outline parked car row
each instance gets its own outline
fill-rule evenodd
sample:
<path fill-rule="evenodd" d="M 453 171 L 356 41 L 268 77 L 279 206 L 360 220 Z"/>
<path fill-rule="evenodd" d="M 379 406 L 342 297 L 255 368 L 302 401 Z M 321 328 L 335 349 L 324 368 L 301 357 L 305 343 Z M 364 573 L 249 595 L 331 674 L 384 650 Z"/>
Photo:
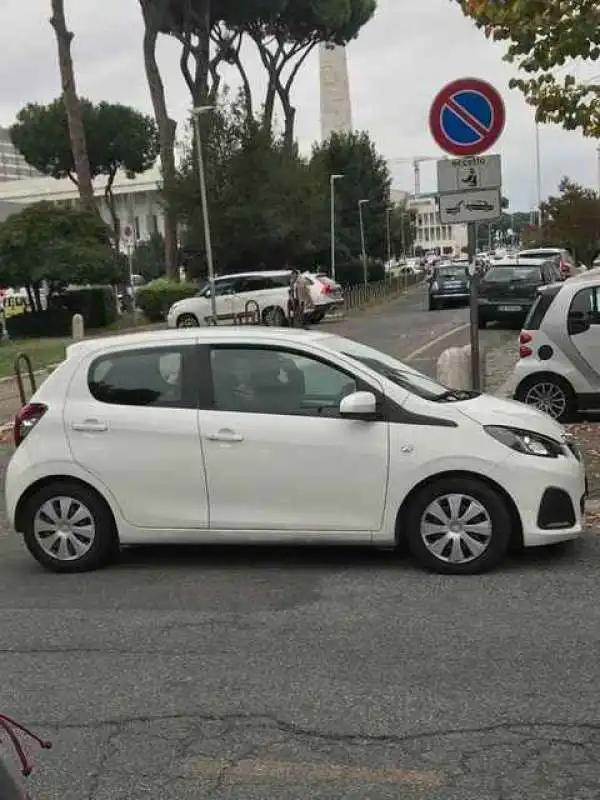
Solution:
<path fill-rule="evenodd" d="M 219 322 L 231 322 L 248 311 L 254 312 L 257 308 L 262 323 L 281 327 L 287 323 L 290 282 L 292 277 L 292 270 L 258 271 L 223 276 L 215 279 L 215 297 L 216 315 Z M 317 324 L 331 311 L 344 305 L 344 296 L 340 285 L 321 273 L 304 273 L 303 276 L 309 284 L 313 307 L 307 311 L 306 323 Z M 178 301 L 171 306 L 167 316 L 167 323 L 169 328 L 202 327 L 212 317 L 211 286 L 207 283 L 195 297 Z"/>

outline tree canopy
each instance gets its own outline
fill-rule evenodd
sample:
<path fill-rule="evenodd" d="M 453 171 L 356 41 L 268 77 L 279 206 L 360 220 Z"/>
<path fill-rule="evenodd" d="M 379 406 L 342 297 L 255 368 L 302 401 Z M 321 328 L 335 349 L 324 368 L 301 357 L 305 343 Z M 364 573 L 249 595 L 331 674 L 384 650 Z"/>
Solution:
<path fill-rule="evenodd" d="M 106 227 L 97 214 L 86 210 L 61 208 L 51 203 L 44 202 L 28 206 L 7 218 L 0 226 L 0 284 L 4 286 L 26 286 L 35 310 L 40 310 L 39 293 L 42 282 L 46 281 L 52 290 L 57 290 L 68 284 L 110 283 L 119 279 L 119 269 L 108 239 Z"/>
<path fill-rule="evenodd" d="M 80 105 L 86 139 L 91 177 L 106 176 L 105 195 L 112 219 L 115 233 L 118 237 L 118 223 L 112 190 L 117 171 L 122 170 L 130 179 L 154 166 L 158 153 L 158 140 L 156 126 L 152 118 L 124 105 L 103 102 L 96 105 L 83 98 Z M 47 105 L 29 104 L 18 112 L 15 124 L 10 128 L 10 136 L 15 146 L 23 155 L 28 163 L 43 174 L 58 179 L 68 177 L 77 185 L 77 178 L 69 133 L 67 116 L 64 104 L 60 98 Z"/>
<path fill-rule="evenodd" d="M 520 88 L 528 102 L 536 108 L 537 121 L 557 123 L 570 130 L 579 129 L 587 136 L 600 137 L 600 80 L 589 82 L 578 80 L 572 73 L 560 78 L 554 75 L 555 69 L 572 66 L 578 61 L 598 62 L 600 55 L 600 5 L 597 0 L 509 0 L 457 0 L 465 13 L 492 39 L 509 43 L 505 59 L 516 64 L 525 76 L 511 81 L 510 86 Z"/>
<path fill-rule="evenodd" d="M 551 244 L 568 248 L 574 257 L 589 266 L 600 247 L 600 196 L 595 192 L 576 183 L 566 177 L 559 183 L 559 196 L 551 196 L 542 204 L 543 238 Z"/>

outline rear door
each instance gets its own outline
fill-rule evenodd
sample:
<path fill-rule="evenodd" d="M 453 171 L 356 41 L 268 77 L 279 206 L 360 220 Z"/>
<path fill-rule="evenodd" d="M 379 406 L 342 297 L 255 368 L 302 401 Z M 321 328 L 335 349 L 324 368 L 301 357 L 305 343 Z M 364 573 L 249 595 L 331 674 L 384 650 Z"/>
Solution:
<path fill-rule="evenodd" d="M 577 350 L 579 354 L 596 375 L 600 374 L 600 285 L 596 285 L 583 288 L 573 296 L 569 310 L 569 318 L 585 320 L 589 327 L 583 332 L 570 334 L 571 341 Z"/>
<path fill-rule="evenodd" d="M 130 525 L 143 528 L 202 529 L 208 526 L 208 498 L 197 416 L 198 390 L 196 344 L 163 343 L 160 347 L 114 349 L 97 356 L 90 356 L 76 374 L 70 386 L 64 413 L 64 422 L 73 459 L 107 488 L 116 500 L 123 517 Z"/>
<path fill-rule="evenodd" d="M 253 303 L 257 303 L 261 315 L 267 308 L 280 307 L 285 311 L 287 307 L 287 301 L 288 283 L 284 286 L 276 280 L 264 275 L 251 275 L 238 278 L 238 288 L 235 300 L 235 313 L 240 314 L 257 310 Z"/>

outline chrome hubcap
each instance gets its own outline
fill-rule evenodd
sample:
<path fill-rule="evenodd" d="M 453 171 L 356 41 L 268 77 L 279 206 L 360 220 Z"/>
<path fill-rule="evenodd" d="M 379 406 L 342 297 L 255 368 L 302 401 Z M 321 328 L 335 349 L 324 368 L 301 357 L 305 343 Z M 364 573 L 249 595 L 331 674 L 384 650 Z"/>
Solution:
<path fill-rule="evenodd" d="M 492 540 L 492 524 L 488 512 L 480 502 L 466 494 L 449 494 L 438 497 L 428 505 L 421 519 L 420 530 L 422 539 L 428 551 L 441 561 L 457 564 L 470 562 L 483 554 Z"/>
<path fill-rule="evenodd" d="M 525 396 L 525 403 L 533 406 L 554 418 L 558 418 L 566 411 L 567 403 L 567 399 L 562 388 L 555 383 L 551 382 L 544 382 L 536 384 L 529 389 Z"/>
<path fill-rule="evenodd" d="M 95 538 L 95 525 L 92 514 L 84 504 L 74 498 L 65 496 L 57 496 L 46 501 L 38 510 L 34 519 L 34 536 L 41 549 L 52 558 L 61 561 L 73 561 L 81 558 L 90 550 Z"/>

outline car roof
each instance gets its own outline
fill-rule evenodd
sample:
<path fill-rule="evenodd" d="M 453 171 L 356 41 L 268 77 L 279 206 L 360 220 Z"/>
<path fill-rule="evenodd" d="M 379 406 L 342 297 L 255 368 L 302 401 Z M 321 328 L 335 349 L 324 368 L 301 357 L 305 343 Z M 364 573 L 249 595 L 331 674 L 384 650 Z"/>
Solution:
<path fill-rule="evenodd" d="M 541 247 L 539 248 L 528 248 L 520 251 L 517 255 L 531 253 L 543 253 L 549 255 L 557 255 L 565 252 L 565 248 L 551 247 Z"/>
<path fill-rule="evenodd" d="M 67 357 L 77 354 L 91 353 L 120 348 L 140 347 L 183 344 L 193 341 L 220 342 L 274 342 L 302 344 L 324 344 L 329 339 L 339 339 L 335 334 L 286 328 L 265 328 L 257 326 L 212 326 L 204 328 L 164 329 L 86 339 L 67 346 Z"/>
<path fill-rule="evenodd" d="M 282 276 L 289 275 L 292 271 L 292 268 L 284 270 L 257 270 L 235 273 L 217 276 L 215 277 L 215 281 L 244 277 Z"/>
<path fill-rule="evenodd" d="M 491 268 L 500 267 L 539 266 L 543 264 L 548 263 L 548 259 L 544 258 L 533 258 L 514 256 L 516 257 L 505 258 L 492 262 Z"/>

